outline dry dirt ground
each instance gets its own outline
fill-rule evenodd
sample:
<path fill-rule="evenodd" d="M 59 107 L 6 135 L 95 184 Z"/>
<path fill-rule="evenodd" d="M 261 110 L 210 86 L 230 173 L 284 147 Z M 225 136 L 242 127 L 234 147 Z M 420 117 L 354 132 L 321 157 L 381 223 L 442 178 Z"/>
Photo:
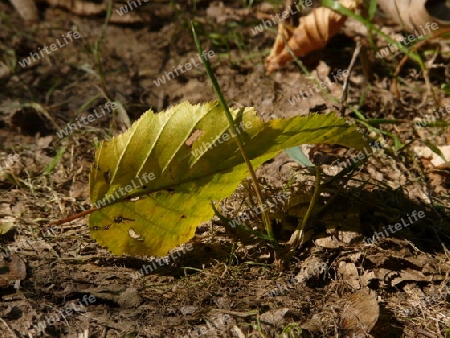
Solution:
<path fill-rule="evenodd" d="M 107 24 L 104 37 L 96 50 L 105 16 L 81 17 L 58 8 L 40 6 L 42 18 L 40 25 L 25 25 L 9 3 L 2 0 L 0 9 L 0 221 L 1 236 L 2 258 L 0 262 L 0 337 L 35 337 L 39 325 L 49 337 L 444 337 L 450 336 L 449 284 L 449 174 L 433 167 L 429 157 L 421 156 L 427 142 L 433 147 L 449 144 L 448 113 L 439 126 L 419 128 L 412 122 L 450 104 L 446 97 L 449 54 L 448 42 L 431 42 L 419 51 L 429 69 L 430 82 L 440 103 L 429 94 L 418 63 L 407 61 L 398 77 L 401 99 L 390 90 L 402 54 L 377 59 L 373 47 L 368 49 L 371 79 L 365 85 L 362 64 L 358 58 L 350 76 L 347 105 L 342 114 L 372 140 L 381 139 L 384 146 L 374 150 L 368 161 L 342 178 L 336 177 L 336 162 L 356 157 L 357 152 L 337 147 L 312 147 L 310 157 L 323 164 L 322 193 L 306 233 L 307 241 L 279 270 L 271 259 L 269 246 L 215 220 L 199 225 L 196 237 L 167 260 L 168 264 L 153 257 L 116 257 L 90 239 L 86 217 L 40 233 L 49 222 L 90 208 L 88 177 L 97 142 L 123 132 L 127 115 L 109 113 L 62 139 L 56 134 L 69 123 L 104 106 L 106 96 L 122 104 L 132 122 L 151 107 L 156 112 L 186 100 L 199 103 L 216 99 L 203 67 L 197 67 L 158 87 L 153 80 L 197 55 L 189 27 L 190 20 L 195 19 L 204 49 L 216 53 L 211 61 L 225 96 L 233 106 L 254 106 L 263 117 L 305 115 L 311 112 L 339 111 L 339 105 L 331 98 L 341 98 L 344 79 L 333 80 L 333 74 L 348 67 L 355 47 L 355 39 L 339 33 L 326 47 L 303 60 L 312 77 L 324 81 L 328 75 L 330 98 L 319 93 L 292 106 L 288 100 L 300 90 L 308 90 L 315 83 L 292 63 L 271 75 L 265 75 L 264 62 L 276 36 L 275 27 L 255 36 L 250 31 L 258 23 L 257 12 L 275 13 L 268 3 L 231 1 L 221 8 L 216 2 L 202 1 L 169 3 L 164 1 L 145 3 L 134 11 L 149 14 L 149 20 L 130 26 Z M 313 174 L 282 153 L 259 169 L 265 194 L 272 195 L 288 183 L 293 197 L 277 205 L 272 215 L 277 238 L 285 242 L 304 214 L 314 182 Z M 70 31 L 79 33 L 80 37 L 23 68 L 18 62 Z M 222 212 L 231 217 L 250 206 L 250 186 L 245 181 L 232 197 L 223 202 Z M 380 15 L 374 20 L 392 37 L 403 33 Z M 390 235 L 370 245 L 362 240 L 382 231 Z M 400 224 L 401 230 L 389 233 L 388 225 Z M 374 35 L 375 46 L 387 44 Z M 262 227 L 256 218 L 251 226 Z"/>

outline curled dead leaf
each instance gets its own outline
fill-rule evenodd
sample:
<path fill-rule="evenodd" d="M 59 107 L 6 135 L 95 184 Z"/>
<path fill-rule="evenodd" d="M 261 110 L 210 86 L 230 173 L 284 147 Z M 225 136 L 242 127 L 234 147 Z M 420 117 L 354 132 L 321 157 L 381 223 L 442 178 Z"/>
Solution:
<path fill-rule="evenodd" d="M 450 26 L 450 8 L 447 7 L 445 0 L 417 0 L 413 1 L 405 0 L 379 0 L 378 3 L 380 7 L 385 13 L 389 14 L 394 21 L 406 29 L 407 31 L 412 32 L 416 29 L 420 32 L 419 26 L 420 27 L 429 25 L 434 22 L 438 24 L 440 29 L 449 28 Z"/>
<path fill-rule="evenodd" d="M 288 61 L 293 60 L 288 48 L 285 48 L 285 41 L 287 41 L 289 47 L 297 57 L 301 57 L 313 51 L 321 49 L 327 44 L 328 40 L 336 34 L 348 18 L 331 9 L 322 7 L 313 10 L 310 14 L 300 19 L 299 25 L 291 34 L 281 23 L 278 28 L 278 35 L 273 48 L 270 54 L 266 59 L 266 70 L 270 73 L 285 65 Z M 343 6 L 353 11 L 356 10 L 360 1 L 358 0 L 340 0 L 339 3 Z"/>
<path fill-rule="evenodd" d="M 347 17 L 329 8 L 322 7 L 314 9 L 309 15 L 302 18 L 297 28 L 290 32 L 283 24 L 279 24 L 277 37 L 270 55 L 266 59 L 266 70 L 270 73 L 285 65 L 292 57 L 286 45 L 285 40 L 295 56 L 300 57 L 304 56 L 311 52 L 325 47 L 329 39 L 335 35 L 345 23 Z M 404 27 L 405 30 L 425 35 L 450 29 L 450 9 L 447 5 L 445 0 L 418 0 L 414 1 L 404 0 L 378 0 L 380 8 L 396 22 Z M 339 4 L 354 12 L 359 8 L 362 2 L 361 0 L 340 0 Z M 439 25 L 437 29 L 431 24 Z M 430 31 L 430 26 L 433 27 Z"/>

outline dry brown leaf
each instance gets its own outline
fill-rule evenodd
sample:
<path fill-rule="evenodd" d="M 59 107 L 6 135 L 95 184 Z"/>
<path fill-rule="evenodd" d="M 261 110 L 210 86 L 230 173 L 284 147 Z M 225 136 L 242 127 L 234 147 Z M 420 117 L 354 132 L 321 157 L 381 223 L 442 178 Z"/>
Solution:
<path fill-rule="evenodd" d="M 329 39 L 335 35 L 348 18 L 331 9 L 322 7 L 313 10 L 310 14 L 300 19 L 299 25 L 293 32 L 292 37 L 281 23 L 278 28 L 278 35 L 273 48 L 270 54 L 266 59 L 266 70 L 270 73 L 285 65 L 288 61 L 293 60 L 288 48 L 285 48 L 285 40 L 287 41 L 290 48 L 296 56 L 301 57 L 313 51 L 323 48 L 327 43 Z M 355 12 L 361 0 L 340 0 L 339 4 Z"/>
<path fill-rule="evenodd" d="M 338 271 L 341 276 L 342 276 L 342 280 L 346 283 L 353 289 L 359 289 L 361 288 L 361 284 L 359 280 L 359 275 L 358 270 L 354 263 L 349 263 L 342 261 L 340 263 L 339 261 Z"/>
<path fill-rule="evenodd" d="M 313 10 L 310 14 L 302 18 L 297 28 L 291 33 L 287 30 L 283 24 L 279 24 L 277 37 L 270 55 L 266 59 L 266 69 L 270 73 L 285 65 L 288 61 L 292 60 L 291 55 L 285 45 L 286 40 L 289 46 L 297 57 L 302 57 L 313 51 L 323 48 L 331 37 L 335 36 L 348 18 L 328 8 L 322 7 Z M 378 0 L 381 9 L 406 30 L 410 32 L 426 32 L 431 33 L 428 26 L 432 23 L 437 23 L 440 31 L 450 28 L 450 10 L 446 5 L 445 0 L 417 0 L 412 2 L 409 0 Z M 362 0 L 340 0 L 339 3 L 350 10 L 355 11 L 361 4 Z"/>
<path fill-rule="evenodd" d="M 379 0 L 378 3 L 381 9 L 386 13 L 398 24 L 411 33 L 416 29 L 420 32 L 419 27 L 428 25 L 435 21 L 441 29 L 450 27 L 450 10 L 446 5 L 446 0 L 436 0 L 432 1 L 428 0 L 416 0 L 412 1 L 406 0 Z"/>
<path fill-rule="evenodd" d="M 263 322 L 274 325 L 278 325 L 282 323 L 287 319 L 290 317 L 296 317 L 296 316 L 295 312 L 294 312 L 288 308 L 280 308 L 276 309 L 272 309 L 266 312 L 261 314 L 260 319 Z"/>
<path fill-rule="evenodd" d="M 398 275 L 393 278 L 392 277 L 391 285 L 395 287 L 399 286 L 399 284 L 410 281 L 413 282 L 427 282 L 429 279 L 422 272 L 411 269 L 406 269 L 401 271 L 400 271 Z"/>
<path fill-rule="evenodd" d="M 24 21 L 31 22 L 38 22 L 39 20 L 39 15 L 37 7 L 34 1 L 32 0 L 10 0 L 11 3 L 15 8 Z"/>
<path fill-rule="evenodd" d="M 0 287 L 4 287 L 8 286 L 11 282 L 25 279 L 26 275 L 26 268 L 25 264 L 21 258 L 17 254 L 10 252 L 6 253 L 2 252 L 0 263 Z"/>
<path fill-rule="evenodd" d="M 118 303 L 121 307 L 128 308 L 135 308 L 141 304 L 142 302 L 142 298 L 136 288 L 130 288 L 127 288 L 125 292 L 121 293 L 118 297 Z"/>
<path fill-rule="evenodd" d="M 369 289 L 363 289 L 356 292 L 349 297 L 347 305 L 344 307 L 341 319 L 341 328 L 347 335 L 352 337 L 356 335 L 357 336 L 363 334 L 369 333 L 374 326 L 378 319 L 380 311 L 375 292 Z"/>
<path fill-rule="evenodd" d="M 414 152 L 419 158 L 429 160 L 434 169 L 439 169 L 443 170 L 448 168 L 443 158 L 434 152 L 428 147 L 424 146 L 418 146 L 413 148 Z M 436 146 L 437 149 L 439 149 L 447 162 L 450 162 L 450 145 L 443 145 L 441 146 Z"/>

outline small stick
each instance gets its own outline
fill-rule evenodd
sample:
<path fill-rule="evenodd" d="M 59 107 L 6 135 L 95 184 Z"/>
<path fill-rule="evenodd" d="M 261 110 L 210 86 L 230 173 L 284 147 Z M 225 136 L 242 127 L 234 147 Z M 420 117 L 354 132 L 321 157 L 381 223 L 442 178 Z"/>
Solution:
<path fill-rule="evenodd" d="M 361 42 L 359 39 L 356 41 L 356 45 L 354 53 L 353 53 L 351 61 L 347 70 L 348 75 L 346 79 L 344 80 L 343 89 L 343 93 L 340 104 L 340 112 L 343 116 L 344 114 L 347 100 L 348 96 L 349 80 L 351 73 L 354 67 L 357 56 L 360 54 L 361 48 Z"/>
<path fill-rule="evenodd" d="M 42 231 L 49 227 L 56 225 L 60 225 L 71 221 L 82 217 L 92 213 L 98 210 L 100 210 L 96 208 L 92 208 L 76 214 L 70 216 L 50 223 L 49 222 L 49 226 L 41 230 Z"/>

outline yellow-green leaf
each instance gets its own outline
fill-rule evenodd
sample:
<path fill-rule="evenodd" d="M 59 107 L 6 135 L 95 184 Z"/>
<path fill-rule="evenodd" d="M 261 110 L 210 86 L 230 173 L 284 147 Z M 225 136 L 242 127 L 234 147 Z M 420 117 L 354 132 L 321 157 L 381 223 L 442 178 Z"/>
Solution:
<path fill-rule="evenodd" d="M 163 256 L 171 249 L 191 239 L 194 235 L 196 226 L 212 217 L 214 213 L 209 202 L 220 200 L 232 194 L 240 182 L 248 175 L 248 171 L 221 107 L 217 102 L 195 105 L 185 102 L 158 114 L 148 111 L 124 133 L 107 142 L 102 142 L 96 154 L 90 177 L 90 201 L 100 209 L 90 215 L 89 224 L 91 234 L 100 244 L 109 248 L 115 254 L 148 255 Z M 332 113 L 325 115 L 313 115 L 263 122 L 252 108 L 231 109 L 235 124 L 244 141 L 246 150 L 255 168 L 274 156 L 283 149 L 302 144 L 328 143 L 363 149 L 367 144 L 354 126 L 349 126 L 344 119 L 338 118 Z M 207 150 L 208 143 L 212 146 Z"/>

